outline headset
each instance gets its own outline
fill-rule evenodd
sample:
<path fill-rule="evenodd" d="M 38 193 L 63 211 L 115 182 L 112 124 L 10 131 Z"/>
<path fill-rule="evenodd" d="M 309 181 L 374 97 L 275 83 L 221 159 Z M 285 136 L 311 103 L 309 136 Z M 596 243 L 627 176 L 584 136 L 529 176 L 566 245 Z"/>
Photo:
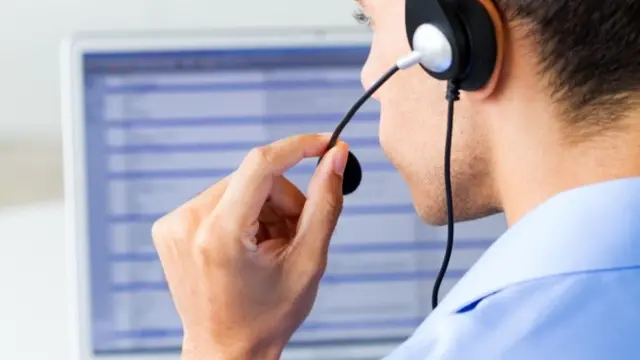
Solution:
<path fill-rule="evenodd" d="M 412 52 L 401 59 L 372 85 L 352 107 L 335 129 L 328 146 L 327 151 L 334 147 L 342 131 L 360 108 L 373 94 L 397 72 L 419 64 L 432 78 L 448 82 L 446 97 L 448 108 L 444 169 L 447 209 L 447 218 L 448 234 L 444 258 L 439 272 L 436 278 L 432 294 L 432 308 L 436 308 L 438 304 L 438 293 L 448 267 L 453 247 L 454 229 L 454 214 L 450 167 L 454 104 L 459 98 L 460 91 L 477 91 L 486 87 L 502 66 L 504 49 L 504 26 L 501 15 L 492 0 L 406 0 L 405 9 L 405 19 L 406 33 Z M 348 195 L 356 191 L 362 180 L 362 168 L 354 154 L 350 152 L 344 174 L 343 194 Z"/>

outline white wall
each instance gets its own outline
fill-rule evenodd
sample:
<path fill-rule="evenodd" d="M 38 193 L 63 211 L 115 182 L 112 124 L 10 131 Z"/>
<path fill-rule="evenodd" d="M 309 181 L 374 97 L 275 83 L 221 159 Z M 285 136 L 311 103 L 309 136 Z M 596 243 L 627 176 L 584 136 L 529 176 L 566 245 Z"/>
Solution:
<path fill-rule="evenodd" d="M 236 27 L 352 25 L 351 12 L 354 8 L 352 2 L 348 0 L 117 0 L 1 0 L 0 8 L 0 139 L 15 137 L 45 139 L 57 136 L 59 131 L 58 50 L 60 40 L 75 30 L 134 30 L 231 28 Z"/>
<path fill-rule="evenodd" d="M 154 30 L 190 30 L 232 27 L 354 25 L 350 16 L 354 5 L 348 0 L 0 0 L 0 179 L 14 179 L 7 183 L 0 182 L 0 195 L 13 195 L 23 191 L 31 196 L 19 198 L 35 201 L 41 198 L 59 196 L 59 170 L 60 108 L 58 51 L 61 39 L 75 31 Z M 40 212 L 29 208 L 0 211 L 0 359 L 23 360 L 69 360 L 66 298 L 65 253 L 62 239 L 61 208 L 54 203 L 38 206 Z M 38 191 L 44 187 L 54 189 L 41 196 Z M 31 168 L 21 171 L 28 163 Z"/>

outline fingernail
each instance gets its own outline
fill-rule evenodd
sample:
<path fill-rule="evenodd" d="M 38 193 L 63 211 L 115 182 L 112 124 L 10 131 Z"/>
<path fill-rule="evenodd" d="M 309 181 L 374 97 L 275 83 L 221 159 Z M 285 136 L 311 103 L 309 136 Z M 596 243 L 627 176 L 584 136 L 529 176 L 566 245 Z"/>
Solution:
<path fill-rule="evenodd" d="M 333 170 L 338 176 L 343 176 L 348 158 L 348 151 L 345 144 L 341 143 L 337 144 L 333 150 L 332 158 Z"/>

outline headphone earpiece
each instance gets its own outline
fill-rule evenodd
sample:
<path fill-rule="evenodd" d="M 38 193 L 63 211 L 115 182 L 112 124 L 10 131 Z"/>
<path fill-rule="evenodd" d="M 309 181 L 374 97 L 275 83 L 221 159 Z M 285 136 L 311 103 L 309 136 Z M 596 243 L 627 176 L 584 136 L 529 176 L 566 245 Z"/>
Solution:
<path fill-rule="evenodd" d="M 405 19 L 407 36 L 412 49 L 424 54 L 420 60 L 421 66 L 433 77 L 439 80 L 456 80 L 461 90 L 472 91 L 481 89 L 487 84 L 502 61 L 502 20 L 492 0 L 406 0 Z"/>

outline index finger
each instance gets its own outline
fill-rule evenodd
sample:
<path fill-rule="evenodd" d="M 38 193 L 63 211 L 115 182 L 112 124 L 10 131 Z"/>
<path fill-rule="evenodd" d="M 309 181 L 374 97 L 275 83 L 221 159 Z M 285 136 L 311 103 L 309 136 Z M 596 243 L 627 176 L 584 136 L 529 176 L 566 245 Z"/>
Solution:
<path fill-rule="evenodd" d="M 321 156 L 325 152 L 330 138 L 329 135 L 309 134 L 307 135 L 298 135 L 283 139 L 262 147 L 253 149 L 245 158 L 231 180 L 216 209 L 216 213 L 232 224 L 242 226 L 249 226 L 257 219 L 272 187 L 274 177 L 279 176 L 305 158 Z"/>

